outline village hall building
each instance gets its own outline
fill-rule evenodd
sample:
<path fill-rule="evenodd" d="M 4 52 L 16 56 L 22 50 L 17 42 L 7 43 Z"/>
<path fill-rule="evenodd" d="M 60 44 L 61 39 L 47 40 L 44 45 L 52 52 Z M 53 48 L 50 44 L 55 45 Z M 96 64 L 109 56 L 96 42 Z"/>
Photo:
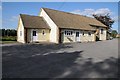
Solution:
<path fill-rule="evenodd" d="M 45 8 L 41 8 L 40 13 L 38 16 L 28 15 L 24 14 L 20 14 L 18 25 L 17 32 L 17 41 L 23 43 L 40 42 L 46 42 L 59 43 L 76 42 L 92 42 L 98 40 L 106 40 L 107 38 L 107 26 L 102 23 L 94 18 L 84 16 L 76 14 L 61 11 Z"/>

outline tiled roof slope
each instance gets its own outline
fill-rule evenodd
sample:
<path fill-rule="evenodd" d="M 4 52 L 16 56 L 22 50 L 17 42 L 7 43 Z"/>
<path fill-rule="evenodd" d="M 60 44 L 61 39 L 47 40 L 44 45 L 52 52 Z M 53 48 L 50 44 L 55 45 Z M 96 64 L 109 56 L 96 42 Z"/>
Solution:
<path fill-rule="evenodd" d="M 33 16 L 24 14 L 20 14 L 20 16 L 22 20 L 23 24 L 25 28 L 49 28 L 49 27 L 42 17 L 38 16 Z"/>
<path fill-rule="evenodd" d="M 63 28 L 76 29 L 90 30 L 94 30 L 94 29 L 91 25 L 102 27 L 108 27 L 106 26 L 102 23 L 94 18 L 86 17 L 81 15 L 75 14 L 70 13 L 56 10 L 46 8 L 42 8 L 54 22 L 59 28 Z"/>

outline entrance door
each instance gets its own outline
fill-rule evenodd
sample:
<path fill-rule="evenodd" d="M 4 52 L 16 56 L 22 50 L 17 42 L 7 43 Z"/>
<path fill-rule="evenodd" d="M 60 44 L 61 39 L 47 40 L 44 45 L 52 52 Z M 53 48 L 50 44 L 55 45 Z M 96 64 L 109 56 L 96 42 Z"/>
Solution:
<path fill-rule="evenodd" d="M 59 42 L 62 43 L 63 43 L 64 39 L 64 32 L 60 32 L 59 35 L 60 33 L 59 38 Z"/>
<path fill-rule="evenodd" d="M 79 42 L 80 40 L 80 32 L 78 30 L 76 33 L 76 42 Z"/>
<path fill-rule="evenodd" d="M 32 37 L 33 41 L 37 41 L 38 35 L 37 37 L 37 33 L 34 29 L 32 32 Z"/>

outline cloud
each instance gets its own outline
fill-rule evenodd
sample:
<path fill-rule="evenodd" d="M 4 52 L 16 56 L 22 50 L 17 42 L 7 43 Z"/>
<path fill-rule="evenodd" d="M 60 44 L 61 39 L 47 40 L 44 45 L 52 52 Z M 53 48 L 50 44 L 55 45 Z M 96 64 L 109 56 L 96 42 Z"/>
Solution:
<path fill-rule="evenodd" d="M 13 16 L 8 20 L 10 21 L 14 22 L 12 21 L 17 21 L 18 20 L 18 16 Z"/>
<path fill-rule="evenodd" d="M 112 11 L 110 9 L 106 8 L 100 8 L 102 9 L 97 9 L 94 13 L 94 14 L 103 15 L 109 14 L 112 15 Z"/>
<path fill-rule="evenodd" d="M 112 19 L 116 22 L 120 21 L 120 16 L 115 15 L 114 11 L 113 13 L 109 8 L 105 8 L 95 9 L 97 10 L 89 8 L 87 9 L 85 9 L 82 11 L 78 9 L 71 12 L 71 13 L 78 14 L 90 17 L 94 17 L 91 15 L 95 14 L 100 15 L 104 15 L 109 14 Z"/>
<path fill-rule="evenodd" d="M 77 14 L 88 16 L 92 17 L 90 16 L 94 13 L 94 9 L 84 9 L 84 11 L 82 11 L 78 9 L 79 10 L 75 10 L 71 12 Z"/>
<path fill-rule="evenodd" d="M 80 9 L 72 11 L 72 13 L 83 15 L 91 17 L 94 17 L 91 15 L 95 14 L 100 15 L 105 15 L 109 13 L 109 15 L 112 15 L 113 13 L 109 8 L 105 8 L 95 9 L 97 10 L 89 8 L 87 9 L 82 10 L 84 11 L 78 10 Z"/>

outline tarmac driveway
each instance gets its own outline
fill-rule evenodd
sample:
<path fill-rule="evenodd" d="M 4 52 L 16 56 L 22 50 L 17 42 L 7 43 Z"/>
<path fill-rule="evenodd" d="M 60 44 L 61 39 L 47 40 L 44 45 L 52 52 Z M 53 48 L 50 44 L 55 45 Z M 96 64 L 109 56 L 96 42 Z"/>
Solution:
<path fill-rule="evenodd" d="M 2 46 L 2 77 L 5 78 L 116 78 L 118 74 L 118 40 L 116 39 L 112 40 L 104 41 L 85 43 L 79 43 L 59 44 L 24 44 L 16 45 Z"/>

